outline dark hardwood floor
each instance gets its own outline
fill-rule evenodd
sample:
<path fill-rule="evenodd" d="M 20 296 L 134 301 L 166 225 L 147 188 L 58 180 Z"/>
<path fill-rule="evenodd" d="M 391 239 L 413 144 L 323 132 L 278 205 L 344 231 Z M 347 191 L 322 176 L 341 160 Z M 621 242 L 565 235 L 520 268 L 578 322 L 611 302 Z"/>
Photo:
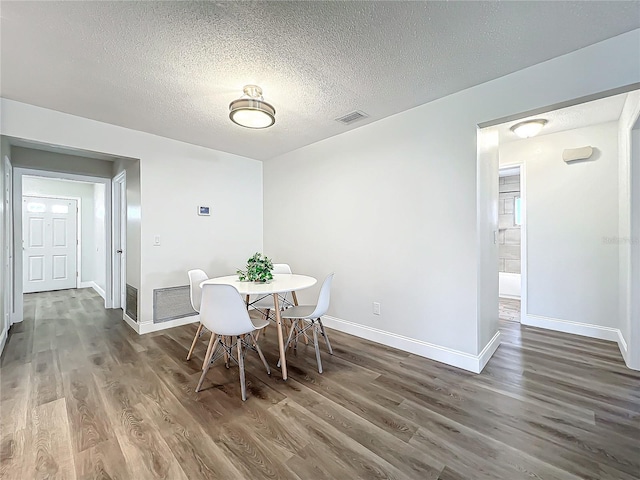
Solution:
<path fill-rule="evenodd" d="M 203 337 L 191 362 L 184 361 L 196 325 L 139 336 L 120 319 L 121 311 L 104 311 L 101 298 L 88 289 L 26 295 L 24 322 L 13 326 L 1 363 L 1 411 L 0 476 L 4 479 L 68 478 L 89 479 L 356 479 L 619 479 L 640 479 L 640 373 L 626 369 L 616 344 L 519 326 L 517 322 L 503 322 L 503 343 L 480 376 L 330 330 L 335 356 L 323 352 L 324 374 L 317 374 L 312 347 L 301 346 L 297 354 L 289 354 L 289 381 L 283 382 L 276 371 L 277 351 L 275 328 L 270 328 L 260 343 L 275 374 L 267 376 L 256 354 L 247 354 L 248 401 L 241 402 L 237 366 L 228 370 L 222 365 L 212 368 L 200 394 L 194 392 L 206 346 Z"/>

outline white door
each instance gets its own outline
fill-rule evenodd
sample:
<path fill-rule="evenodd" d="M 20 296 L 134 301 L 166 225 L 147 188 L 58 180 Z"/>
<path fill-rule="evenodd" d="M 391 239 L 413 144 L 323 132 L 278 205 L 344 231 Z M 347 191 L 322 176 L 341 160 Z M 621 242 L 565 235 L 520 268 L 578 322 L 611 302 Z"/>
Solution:
<path fill-rule="evenodd" d="M 76 288 L 77 284 L 77 200 L 31 197 L 24 196 L 23 201 L 23 263 L 24 293 Z"/>
<path fill-rule="evenodd" d="M 122 308 L 126 313 L 126 217 L 127 213 L 126 196 L 126 172 L 123 171 L 113 179 L 112 188 L 112 198 L 113 206 L 112 210 L 113 228 L 113 246 L 114 250 L 113 263 L 113 308 Z"/>

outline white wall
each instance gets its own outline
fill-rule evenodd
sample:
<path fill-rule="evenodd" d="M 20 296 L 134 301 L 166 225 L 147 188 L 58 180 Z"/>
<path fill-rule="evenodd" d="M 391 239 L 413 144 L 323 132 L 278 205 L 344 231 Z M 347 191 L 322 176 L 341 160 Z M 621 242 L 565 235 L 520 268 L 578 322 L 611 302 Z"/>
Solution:
<path fill-rule="evenodd" d="M 527 264 L 527 315 L 562 322 L 575 322 L 614 329 L 621 328 L 618 313 L 618 164 L 618 126 L 616 121 L 508 143 L 500 146 L 500 160 L 509 163 L 518 160 L 524 163 L 526 172 Z M 597 150 L 590 160 L 567 164 L 562 159 L 563 149 L 592 145 Z"/>
<path fill-rule="evenodd" d="M 106 292 L 106 271 L 108 259 L 106 249 L 107 246 L 105 216 L 105 184 L 93 184 L 93 194 L 94 212 L 92 228 L 94 232 L 94 250 L 95 260 L 93 280 L 101 292 Z"/>
<path fill-rule="evenodd" d="M 476 352 L 481 352 L 498 333 L 499 324 L 498 306 L 499 284 L 497 272 L 498 267 L 499 249 L 496 240 L 498 232 L 499 216 L 498 201 L 499 181 L 497 172 L 499 167 L 499 134 L 495 127 L 478 130 L 477 139 L 477 253 L 478 259 L 477 332 L 477 340 Z M 493 341 L 495 347 L 488 356 L 493 354 L 498 345 L 499 337 Z"/>
<path fill-rule="evenodd" d="M 1 353 L 6 341 L 7 330 L 9 326 L 6 318 L 5 320 L 5 291 L 10 286 L 6 284 L 5 277 L 8 268 L 7 264 L 9 260 L 7 257 L 6 244 L 7 239 L 5 233 L 6 223 L 6 219 L 9 214 L 8 209 L 5 203 L 5 166 L 4 159 L 6 155 L 10 159 L 10 146 L 8 140 L 3 135 L 0 138 L 0 225 L 2 229 L 0 236 L 0 353 Z"/>
<path fill-rule="evenodd" d="M 126 224 L 127 228 L 126 257 L 126 283 L 139 290 L 141 285 L 140 280 L 141 234 L 141 218 L 140 214 L 141 210 L 140 197 L 140 161 L 121 160 L 114 162 L 113 177 L 126 170 L 126 197 L 127 201 Z"/>
<path fill-rule="evenodd" d="M 9 100 L 2 99 L 1 133 L 11 137 L 140 160 L 140 260 L 139 321 L 147 324 L 152 321 L 153 289 L 187 284 L 186 271 L 193 268 L 204 268 L 211 276 L 233 273 L 253 252 L 262 250 L 262 164 L 258 161 L 141 132 Z M 196 207 L 203 204 L 212 207 L 212 215 L 208 217 L 197 217 Z M 161 246 L 153 247 L 154 235 L 161 235 Z"/>
<path fill-rule="evenodd" d="M 478 225 L 478 220 L 490 222 L 490 216 L 478 210 L 477 124 L 640 82 L 640 29 L 577 51 L 280 156 L 265 162 L 265 252 L 276 260 L 290 263 L 294 270 L 321 276 L 336 271 L 330 315 L 357 325 L 352 330 L 390 344 L 399 338 L 422 354 L 460 365 L 471 356 L 477 356 L 484 349 L 483 340 L 495 333 L 495 322 L 485 322 L 483 306 L 496 301 L 497 260 L 495 270 L 481 269 L 479 264 L 488 265 L 494 255 L 492 225 Z M 372 315 L 372 301 L 382 302 L 382 316 Z M 304 300 L 313 299 L 313 292 L 304 292 Z"/>
<path fill-rule="evenodd" d="M 619 312 L 621 320 L 620 330 L 628 348 L 631 344 L 632 319 L 631 310 L 631 258 L 632 248 L 640 248 L 632 241 L 631 222 L 631 140 L 630 132 L 640 113 L 640 90 L 628 95 L 618 123 L 619 171 L 618 181 L 619 193 L 619 219 L 618 223 L 619 253 Z M 628 365 L 632 362 L 627 351 L 626 359 Z M 640 364 L 634 367 L 640 369 Z M 636 347 L 640 349 L 640 344 Z"/>
<path fill-rule="evenodd" d="M 11 146 L 13 166 L 31 169 L 51 171 L 63 173 L 79 174 L 107 178 L 111 178 L 111 171 L 113 167 L 113 162 L 79 156 L 22 147 Z"/>
<path fill-rule="evenodd" d="M 95 271 L 96 265 L 101 259 L 97 258 L 94 213 L 94 185 L 90 183 L 25 176 L 22 183 L 23 195 L 64 196 L 80 198 L 81 212 L 81 228 L 80 232 L 81 240 L 80 251 L 81 263 L 80 282 L 90 282 L 95 280 Z"/>
<path fill-rule="evenodd" d="M 631 277 L 630 300 L 631 304 L 629 322 L 629 352 L 628 365 L 636 370 L 640 370 L 640 119 L 637 119 L 634 125 L 631 134 L 631 159 L 632 182 L 631 189 L 632 193 L 631 228 Z"/>

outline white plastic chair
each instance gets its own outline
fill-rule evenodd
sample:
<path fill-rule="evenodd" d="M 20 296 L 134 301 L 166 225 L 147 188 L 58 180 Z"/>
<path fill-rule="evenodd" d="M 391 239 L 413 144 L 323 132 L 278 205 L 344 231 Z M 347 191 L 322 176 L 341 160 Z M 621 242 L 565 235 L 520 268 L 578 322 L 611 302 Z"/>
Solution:
<path fill-rule="evenodd" d="M 265 319 L 269 319 L 271 310 L 274 308 L 273 296 L 270 294 L 261 297 L 255 300 L 251 300 L 248 302 L 250 307 L 252 307 L 257 310 L 263 315 Z M 288 264 L 273 264 L 273 274 L 292 274 L 292 270 Z M 293 305 L 291 301 L 287 298 L 287 294 L 283 295 L 279 295 L 279 302 L 282 309 L 286 308 L 291 305 Z"/>
<path fill-rule="evenodd" d="M 330 293 L 331 285 L 334 274 L 332 273 L 326 277 L 320 290 L 318 300 L 316 305 L 312 305 L 294 306 L 283 311 L 280 316 L 284 319 L 291 319 L 293 323 L 287 342 L 285 346 L 285 350 L 293 340 L 297 346 L 298 336 L 303 335 L 308 329 L 313 328 L 313 338 L 319 374 L 323 372 L 318 341 L 318 333 L 324 337 L 329 353 L 333 354 L 332 348 L 321 319 L 322 315 L 326 314 L 330 303 Z M 301 325 L 302 321 L 305 325 Z"/>
<path fill-rule="evenodd" d="M 196 269 L 188 271 L 190 286 L 190 299 L 193 310 L 199 313 L 201 304 L 202 291 L 200 285 L 202 282 L 208 279 L 207 275 L 203 270 Z M 198 338 L 202 336 L 203 332 L 203 325 L 201 321 L 195 335 L 190 349 L 186 358 L 186 360 L 190 360 L 197 343 Z M 212 337 L 209 343 L 211 344 Z"/>
<path fill-rule="evenodd" d="M 244 358 L 247 348 L 257 352 L 269 375 L 271 374 L 269 366 L 256 340 L 253 332 L 269 325 L 268 319 L 251 319 L 246 308 L 246 305 L 236 289 L 230 285 L 222 285 L 210 284 L 203 286 L 200 316 L 202 322 L 207 329 L 217 334 L 213 347 L 205 359 L 206 365 L 196 388 L 196 392 L 200 391 L 204 379 L 211 365 L 219 358 L 225 354 L 239 366 L 242 400 L 246 401 L 246 392 L 244 362 Z M 229 343 L 220 340 L 220 337 L 231 337 L 233 341 Z M 233 356 L 234 345 L 237 350 L 236 358 Z M 246 341 L 250 338 L 251 342 Z"/>

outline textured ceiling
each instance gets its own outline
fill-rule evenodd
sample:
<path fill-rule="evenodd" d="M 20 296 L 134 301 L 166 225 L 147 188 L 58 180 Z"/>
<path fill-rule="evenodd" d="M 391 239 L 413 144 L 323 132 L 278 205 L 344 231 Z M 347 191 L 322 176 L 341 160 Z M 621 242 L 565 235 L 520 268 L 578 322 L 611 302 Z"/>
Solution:
<path fill-rule="evenodd" d="M 501 144 L 524 140 L 511 131 L 510 127 L 522 121 L 541 118 L 548 122 L 537 136 L 542 136 L 563 131 L 615 121 L 619 120 L 628 94 L 624 93 L 552 111 L 542 114 L 526 117 L 513 121 L 501 124 L 496 127 L 499 134 L 499 140 Z"/>
<path fill-rule="evenodd" d="M 244 2 L 1 2 L 1 96 L 11 99 L 259 159 L 266 159 L 354 128 L 633 29 L 640 27 L 640 2 Z M 248 82 L 262 86 L 265 98 L 277 108 L 275 127 L 260 131 L 244 129 L 228 121 L 228 105 Z M 370 117 L 348 127 L 333 120 L 355 110 L 365 111 Z"/>

